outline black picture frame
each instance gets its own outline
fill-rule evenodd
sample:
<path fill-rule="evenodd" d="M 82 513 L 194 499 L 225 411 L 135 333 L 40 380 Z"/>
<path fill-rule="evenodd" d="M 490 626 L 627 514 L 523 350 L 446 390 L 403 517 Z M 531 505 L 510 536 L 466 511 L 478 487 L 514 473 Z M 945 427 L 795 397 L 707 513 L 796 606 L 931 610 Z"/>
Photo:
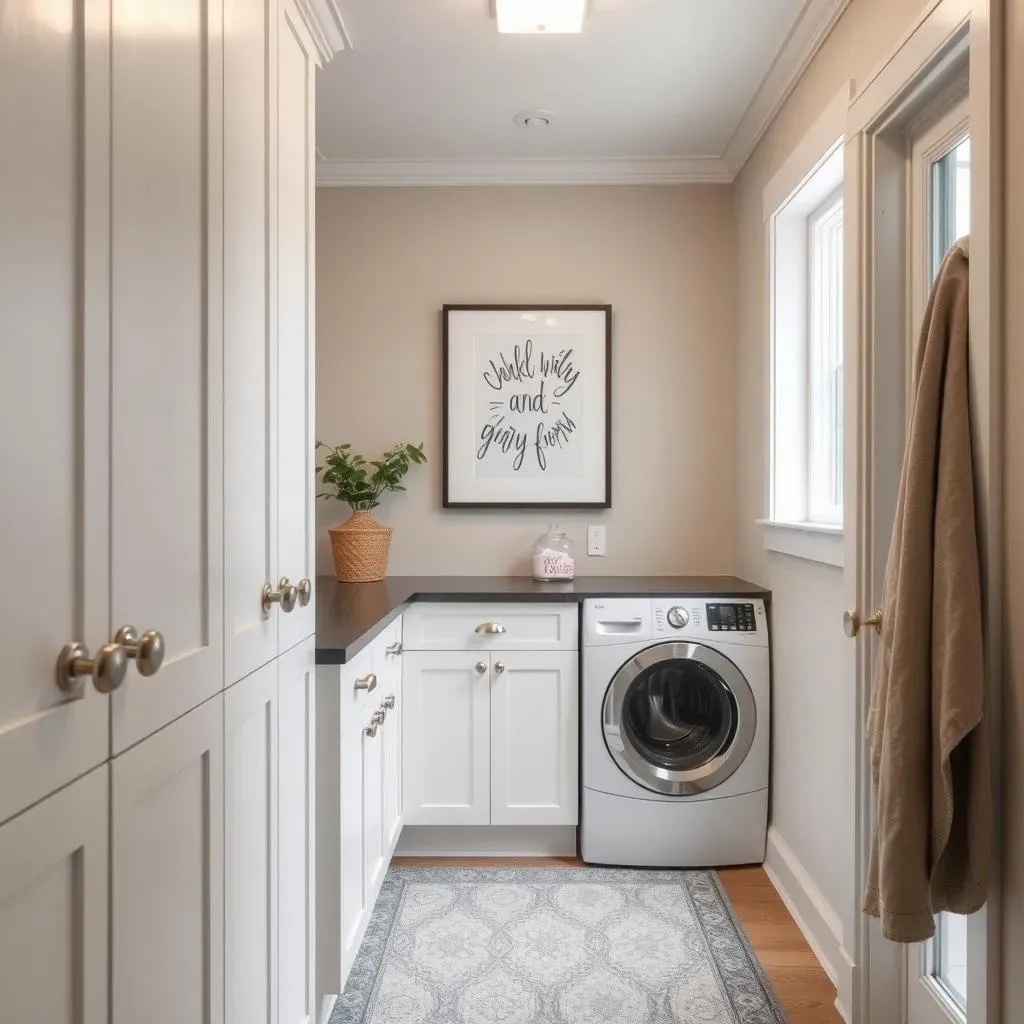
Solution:
<path fill-rule="evenodd" d="M 441 309 L 442 333 L 442 463 L 443 485 L 442 506 L 446 509 L 493 509 L 548 510 L 561 509 L 572 510 L 605 509 L 612 507 L 612 349 L 613 317 L 611 304 L 445 304 Z M 450 446 L 451 436 L 450 409 L 451 387 L 451 339 L 450 322 L 451 314 L 460 312 L 531 313 L 541 314 L 555 312 L 594 312 L 603 314 L 604 332 L 604 495 L 601 501 L 452 501 L 450 484 L 451 458 Z"/>

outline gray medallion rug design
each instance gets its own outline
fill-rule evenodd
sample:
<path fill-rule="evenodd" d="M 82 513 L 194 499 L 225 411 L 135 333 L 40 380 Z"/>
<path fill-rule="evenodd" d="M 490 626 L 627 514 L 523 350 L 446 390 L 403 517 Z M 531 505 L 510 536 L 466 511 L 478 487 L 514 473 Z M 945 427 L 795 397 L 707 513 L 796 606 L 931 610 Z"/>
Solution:
<path fill-rule="evenodd" d="M 388 872 L 347 985 L 328 1024 L 785 1024 L 785 1018 L 713 872 L 557 868 L 392 868 Z"/>

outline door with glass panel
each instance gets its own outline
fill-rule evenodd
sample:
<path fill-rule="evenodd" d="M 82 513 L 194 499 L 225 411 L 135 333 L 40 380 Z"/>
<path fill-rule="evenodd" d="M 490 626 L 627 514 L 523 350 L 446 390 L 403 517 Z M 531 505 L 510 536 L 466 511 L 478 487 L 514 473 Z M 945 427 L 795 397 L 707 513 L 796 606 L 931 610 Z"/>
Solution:
<path fill-rule="evenodd" d="M 911 330 L 908 334 L 908 371 L 913 365 L 913 355 L 929 294 L 948 249 L 970 231 L 970 144 L 967 104 L 966 99 L 951 106 L 916 137 L 911 150 L 911 301 Z M 968 962 L 972 955 L 983 956 L 983 950 L 974 950 L 969 940 L 969 920 L 963 916 L 945 913 L 937 916 L 934 940 L 908 948 L 906 964 L 908 1024 L 945 1024 L 968 1021 Z M 911 385 L 911 371 L 906 376 Z"/>

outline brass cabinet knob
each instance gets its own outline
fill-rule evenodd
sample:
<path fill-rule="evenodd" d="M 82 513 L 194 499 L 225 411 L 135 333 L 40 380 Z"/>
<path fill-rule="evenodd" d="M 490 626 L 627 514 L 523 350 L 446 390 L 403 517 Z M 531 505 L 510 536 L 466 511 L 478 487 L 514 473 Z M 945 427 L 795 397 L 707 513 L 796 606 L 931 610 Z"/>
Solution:
<path fill-rule="evenodd" d="M 883 620 L 883 610 L 878 608 L 867 619 L 861 620 L 859 612 L 855 610 L 848 610 L 844 612 L 843 621 L 844 632 L 848 638 L 856 638 L 865 625 L 873 628 L 880 634 Z"/>
<path fill-rule="evenodd" d="M 379 728 L 386 718 L 386 713 L 378 709 L 371 717 L 370 724 L 364 730 L 366 735 L 372 738 L 376 737 Z"/>
<path fill-rule="evenodd" d="M 149 630 L 139 636 L 135 627 L 127 625 L 120 628 L 114 638 L 114 643 L 121 645 L 129 659 L 135 660 L 139 673 L 147 677 L 155 675 L 159 670 L 163 662 L 165 654 L 165 645 L 163 635 L 158 630 Z"/>
<path fill-rule="evenodd" d="M 494 669 L 497 674 L 504 673 L 506 667 L 504 662 L 500 661 L 495 663 Z"/>
<path fill-rule="evenodd" d="M 307 607 L 311 601 L 312 591 L 311 581 L 307 578 L 302 578 L 296 586 L 298 603 L 300 607 Z"/>
<path fill-rule="evenodd" d="M 269 614 L 272 605 L 278 602 L 285 613 L 292 613 L 299 599 L 299 588 L 291 583 L 287 577 L 282 577 L 278 584 L 278 590 L 274 590 L 269 583 L 265 584 L 261 593 L 261 605 L 264 613 Z"/>
<path fill-rule="evenodd" d="M 480 624 L 475 628 L 475 632 L 480 635 L 492 635 L 503 634 L 507 631 L 505 626 L 496 622 L 486 622 Z"/>
<path fill-rule="evenodd" d="M 488 666 L 486 662 L 482 661 L 478 661 L 475 666 L 477 673 L 482 674 L 486 673 Z"/>
<path fill-rule="evenodd" d="M 95 687 L 101 693 L 108 694 L 119 688 L 127 674 L 128 656 L 119 643 L 109 643 L 102 646 L 94 657 L 90 657 L 88 649 L 82 642 L 70 642 L 62 650 L 58 658 L 56 677 L 58 687 L 75 700 L 84 697 L 84 677 L 91 676 Z"/>
<path fill-rule="evenodd" d="M 377 686 L 377 677 L 374 673 L 370 673 L 365 676 L 357 679 L 354 684 L 354 689 L 359 690 L 364 690 L 371 693 Z"/>
<path fill-rule="evenodd" d="M 394 695 L 389 695 L 384 698 L 383 705 L 384 708 L 389 711 L 394 709 L 396 705 L 396 699 Z"/>
<path fill-rule="evenodd" d="M 386 645 L 385 654 L 389 655 L 400 656 L 403 652 L 403 646 L 401 642 L 397 642 Z"/>

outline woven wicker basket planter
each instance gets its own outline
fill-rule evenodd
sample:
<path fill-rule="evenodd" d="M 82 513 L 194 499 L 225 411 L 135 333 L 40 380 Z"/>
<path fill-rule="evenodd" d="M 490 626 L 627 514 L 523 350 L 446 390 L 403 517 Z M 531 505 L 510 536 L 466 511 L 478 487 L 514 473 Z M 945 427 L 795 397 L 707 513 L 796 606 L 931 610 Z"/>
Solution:
<path fill-rule="evenodd" d="M 393 528 L 381 526 L 366 510 L 357 510 L 343 523 L 328 528 L 330 538 L 336 578 L 344 582 L 370 582 L 383 580 L 386 574 L 387 562 Z"/>

